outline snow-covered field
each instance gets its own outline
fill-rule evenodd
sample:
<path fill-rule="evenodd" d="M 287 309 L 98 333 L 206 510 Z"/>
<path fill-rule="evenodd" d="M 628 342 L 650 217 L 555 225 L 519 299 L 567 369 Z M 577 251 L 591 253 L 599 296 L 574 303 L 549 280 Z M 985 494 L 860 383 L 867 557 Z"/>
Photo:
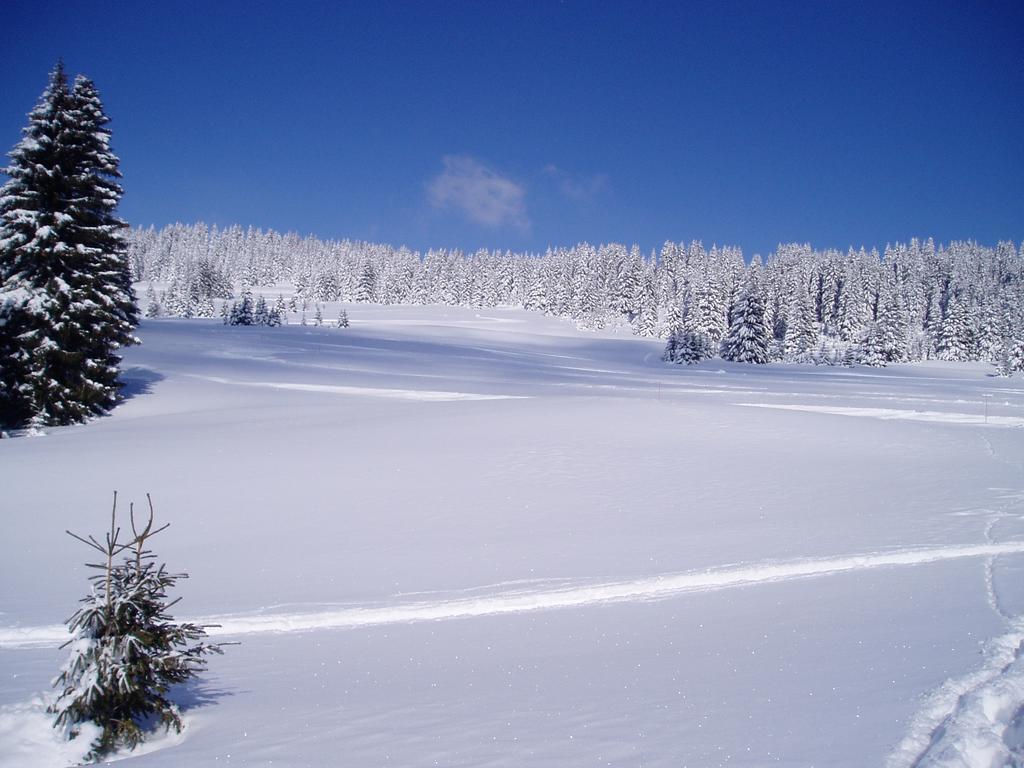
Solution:
<path fill-rule="evenodd" d="M 394 307 L 348 306 L 352 328 L 228 328 L 213 320 L 147 320 L 124 362 L 131 397 L 107 419 L 0 442 L 3 556 L 0 560 L 0 766 L 66 765 L 75 751 L 51 735 L 40 698 L 63 658 L 61 624 L 85 590 L 87 550 L 62 532 L 102 532 L 115 488 L 124 503 L 152 494 L 159 519 L 173 523 L 154 543 L 162 560 L 191 574 L 176 614 L 221 623 L 218 637 L 242 642 L 212 660 L 202 683 L 178 694 L 186 709 L 187 729 L 130 758 L 140 765 L 407 766 L 950 766 L 1019 764 L 1024 758 L 1024 658 L 1024 381 L 992 378 L 986 365 L 935 363 L 876 370 L 728 364 L 715 360 L 690 368 L 660 363 L 661 341 L 580 331 L 561 321 L 516 310 Z"/>

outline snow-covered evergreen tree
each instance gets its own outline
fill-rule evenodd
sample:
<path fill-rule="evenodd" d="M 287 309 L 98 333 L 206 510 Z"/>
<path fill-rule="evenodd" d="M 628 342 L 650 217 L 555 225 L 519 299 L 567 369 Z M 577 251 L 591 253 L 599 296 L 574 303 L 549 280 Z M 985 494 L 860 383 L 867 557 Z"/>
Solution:
<path fill-rule="evenodd" d="M 668 362 L 677 362 L 677 355 L 678 355 L 681 330 L 677 328 L 670 328 L 666 342 L 666 345 L 662 355 L 662 360 Z"/>
<path fill-rule="evenodd" d="M 996 362 L 997 373 L 1001 376 L 1011 376 L 1018 372 L 1024 372 L 1024 341 L 1016 339 L 1007 336 L 1003 341 L 999 357 Z"/>
<path fill-rule="evenodd" d="M 0 361 L 0 423 L 10 426 L 70 424 L 107 412 L 118 400 L 118 348 L 139 342 L 132 333 L 139 320 L 122 231 L 127 226 L 114 215 L 122 194 L 118 159 L 110 150 L 106 116 L 92 81 L 80 76 L 70 90 L 62 64 L 58 64 L 42 97 L 31 113 L 22 141 L 11 151 L 11 164 L 4 170 L 10 179 L 0 190 Z"/>
<path fill-rule="evenodd" d="M 845 367 L 854 367 L 859 360 L 859 352 L 858 347 L 854 344 L 847 344 L 847 345 L 841 357 L 841 365 Z"/>
<path fill-rule="evenodd" d="M 871 321 L 862 341 L 857 345 L 856 357 L 858 362 L 873 367 L 884 367 L 887 363 L 885 329 L 878 321 Z"/>
<path fill-rule="evenodd" d="M 721 345 L 721 355 L 723 359 L 739 362 L 762 364 L 769 362 L 768 347 L 769 335 L 764 320 L 764 305 L 757 282 L 748 276 L 740 288 L 735 302 L 731 310 L 732 324 Z"/>
<path fill-rule="evenodd" d="M 147 290 L 146 295 L 147 307 L 146 305 L 145 316 L 148 318 L 153 318 L 158 317 L 162 314 L 160 302 L 159 301 L 155 290 L 152 284 L 150 284 Z"/>
<path fill-rule="evenodd" d="M 544 312 L 547 308 L 548 298 L 545 287 L 542 271 L 538 268 L 531 271 L 528 279 L 526 293 L 522 303 L 525 309 Z"/>
<path fill-rule="evenodd" d="M 195 316 L 201 318 L 212 318 L 216 316 L 216 308 L 212 297 L 208 296 L 202 296 L 197 299 L 195 306 Z"/>
<path fill-rule="evenodd" d="M 232 304 L 231 310 L 227 320 L 227 324 L 248 326 L 253 325 L 255 321 L 254 317 L 255 305 L 253 299 L 251 290 L 246 286 L 242 291 L 240 299 Z"/>
<path fill-rule="evenodd" d="M 979 307 L 976 316 L 976 333 L 974 340 L 973 359 L 998 360 L 1001 354 L 1003 338 L 1001 318 L 996 301 L 990 300 Z"/>
<path fill-rule="evenodd" d="M 722 300 L 720 287 L 712 276 L 708 276 L 695 286 L 694 299 L 689 318 L 689 327 L 695 333 L 707 338 L 711 346 L 717 346 L 727 331 L 726 321 L 727 317 L 726 307 Z"/>
<path fill-rule="evenodd" d="M 787 359 L 794 362 L 810 362 L 818 345 L 818 327 L 811 298 L 805 286 L 801 283 L 795 286 L 787 315 L 787 322 L 784 339 L 784 354 Z"/>
<path fill-rule="evenodd" d="M 605 246 L 602 251 L 611 253 L 617 265 L 613 291 L 611 298 L 612 309 L 632 320 L 640 313 L 644 298 L 644 271 L 642 258 L 638 247 L 634 246 L 629 255 L 621 254 L 622 249 L 617 246 Z"/>
<path fill-rule="evenodd" d="M 906 357 L 906 341 L 904 337 L 904 330 L 895 293 L 890 290 L 885 290 L 879 300 L 879 307 L 877 319 L 870 323 L 865 336 L 859 346 L 859 361 L 866 365 L 883 367 L 889 363 L 905 361 Z"/>
<path fill-rule="evenodd" d="M 941 324 L 936 342 L 936 350 L 939 357 L 944 360 L 965 361 L 974 359 L 975 335 L 974 325 L 970 316 L 966 296 L 961 292 L 957 291 L 952 293 L 949 298 L 945 315 Z"/>
<path fill-rule="evenodd" d="M 276 325 L 284 324 L 287 318 L 288 308 L 282 294 L 278 294 L 274 307 L 274 312 L 276 316 Z"/>
<path fill-rule="evenodd" d="M 270 325 L 270 312 L 265 298 L 262 294 L 257 297 L 253 312 L 253 324 L 263 326 Z"/>
<path fill-rule="evenodd" d="M 653 276 L 645 270 L 639 293 L 639 310 L 634 321 L 633 332 L 639 336 L 652 336 L 656 334 L 658 319 L 657 302 L 653 280 Z"/>
<path fill-rule="evenodd" d="M 92 80 L 79 74 L 75 80 L 72 96 L 79 116 L 80 140 L 78 148 L 83 158 L 76 181 L 77 201 L 82 236 L 76 243 L 76 248 L 91 255 L 90 282 L 94 294 L 110 302 L 105 327 L 94 321 L 94 328 L 105 328 L 107 341 L 115 348 L 139 343 L 132 333 L 138 324 L 138 310 L 124 232 L 129 226 L 114 215 L 124 191 L 115 180 L 121 178 L 119 159 L 110 149 L 109 118 L 105 112 L 97 89 Z"/>
<path fill-rule="evenodd" d="M 1001 340 L 996 361 L 998 371 L 1000 375 L 1008 376 L 1018 372 L 1024 372 L 1024 281 L 1016 291 L 1008 290 L 1002 302 L 1000 313 L 1000 326 Z"/>
<path fill-rule="evenodd" d="M 337 328 L 348 328 L 350 324 L 348 316 L 346 311 L 343 307 L 340 311 L 337 321 Z"/>
<path fill-rule="evenodd" d="M 206 667 L 205 655 L 222 652 L 221 645 L 204 642 L 205 627 L 189 623 L 175 623 L 167 611 L 173 603 L 167 594 L 185 574 L 170 574 L 148 548 L 148 540 L 168 526 L 154 529 L 151 503 L 146 527 L 137 527 L 133 511 L 131 515 L 132 540 L 121 543 L 115 494 L 110 529 L 102 544 L 92 537 L 73 536 L 101 554 L 103 562 L 87 566 L 95 570 L 90 593 L 67 622 L 72 637 L 64 646 L 70 648 L 69 657 L 53 684 L 58 693 L 49 711 L 56 716 L 55 723 L 70 738 L 76 736 L 82 723 L 93 722 L 100 728 L 100 735 L 91 746 L 90 758 L 99 759 L 120 747 L 135 748 L 155 726 L 181 731 L 180 711 L 168 695 L 171 686 L 189 681 Z"/>
<path fill-rule="evenodd" d="M 714 351 L 707 336 L 684 329 L 670 334 L 662 360 L 683 364 L 694 364 L 714 356 Z"/>
<path fill-rule="evenodd" d="M 372 302 L 376 299 L 377 283 L 377 272 L 371 260 L 368 258 L 362 263 L 362 268 L 360 272 L 355 296 L 355 300 L 361 302 Z"/>

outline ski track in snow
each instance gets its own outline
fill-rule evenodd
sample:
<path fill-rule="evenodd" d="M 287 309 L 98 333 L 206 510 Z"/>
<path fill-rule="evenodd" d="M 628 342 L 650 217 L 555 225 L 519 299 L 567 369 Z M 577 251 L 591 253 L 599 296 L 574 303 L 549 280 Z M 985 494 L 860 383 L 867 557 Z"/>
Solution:
<path fill-rule="evenodd" d="M 442 402 L 481 400 L 525 399 L 529 396 L 518 395 L 490 394 L 421 390 L 376 388 L 334 385 L 309 384 L 285 382 L 259 382 L 235 381 L 219 377 L 201 376 L 196 375 L 192 377 L 215 383 L 238 386 L 266 388 L 310 392 L 318 392 L 345 395 L 366 396 L 419 401 Z"/>
<path fill-rule="evenodd" d="M 999 555 L 1024 554 L 1024 541 L 924 549 L 907 549 L 825 558 L 737 565 L 699 571 L 662 575 L 621 582 L 552 586 L 523 590 L 484 592 L 471 596 L 380 605 L 349 606 L 326 610 L 289 613 L 253 613 L 193 618 L 196 623 L 211 625 L 208 634 L 227 637 L 263 633 L 301 632 L 328 629 L 358 628 L 393 624 L 490 616 L 544 610 L 575 608 L 602 604 L 661 600 L 686 594 L 839 574 L 875 568 L 919 565 L 973 557 L 993 558 Z M 38 627 L 0 627 L 0 649 L 57 647 L 69 637 L 63 624 Z"/>
<path fill-rule="evenodd" d="M 735 404 L 744 407 L 761 408 L 809 412 L 836 415 L 864 417 L 888 420 L 900 420 L 930 422 L 995 427 L 1024 427 L 1024 418 L 992 415 L 986 417 L 981 414 L 875 408 L 838 407 L 796 404 L 737 403 Z"/>

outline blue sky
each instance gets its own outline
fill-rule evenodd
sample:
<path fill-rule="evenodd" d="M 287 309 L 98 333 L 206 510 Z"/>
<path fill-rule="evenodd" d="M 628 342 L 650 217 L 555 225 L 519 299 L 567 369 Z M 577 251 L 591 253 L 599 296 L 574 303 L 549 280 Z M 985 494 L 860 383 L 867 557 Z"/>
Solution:
<path fill-rule="evenodd" d="M 779 242 L 810 242 L 818 247 L 876 246 L 917 236 L 980 241 L 1024 238 L 1024 3 L 1016 2 L 620 2 L 227 2 L 55 2 L 7 0 L 0 11 L 5 29 L 0 85 L 0 148 L 12 147 L 57 58 L 96 81 L 112 119 L 113 143 L 125 173 L 122 216 L 136 225 L 207 221 L 427 247 L 541 249 L 582 241 L 635 243 L 649 251 L 667 239 L 734 244 L 766 255 Z"/>

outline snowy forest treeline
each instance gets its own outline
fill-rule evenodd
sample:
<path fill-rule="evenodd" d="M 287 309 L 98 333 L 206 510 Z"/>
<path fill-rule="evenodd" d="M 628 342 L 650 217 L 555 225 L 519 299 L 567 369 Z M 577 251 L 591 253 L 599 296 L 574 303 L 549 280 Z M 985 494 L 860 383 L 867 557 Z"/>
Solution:
<path fill-rule="evenodd" d="M 1024 366 L 1024 250 L 1007 241 L 990 248 L 970 241 L 937 245 L 930 239 L 890 245 L 883 250 L 814 250 L 808 245 L 782 245 L 762 264 L 757 256 L 747 265 L 739 248 L 667 242 L 658 253 L 643 255 L 637 246 L 582 244 L 535 254 L 488 251 L 429 250 L 424 254 L 401 247 L 350 241 L 331 241 L 261 230 L 177 224 L 160 229 L 134 229 L 129 236 L 129 257 L 135 280 L 166 285 L 159 302 L 160 313 L 172 316 L 214 316 L 214 299 L 230 299 L 236 287 L 291 286 L 298 297 L 313 304 L 334 301 L 481 306 L 509 305 L 569 318 L 588 328 L 628 324 L 637 335 L 669 338 L 667 358 L 682 361 L 721 354 L 740 335 L 763 335 L 766 360 L 827 363 L 853 360 L 878 364 L 926 359 L 989 360 L 1019 370 Z M 748 320 L 758 327 L 736 329 Z M 741 306 L 750 319 L 737 317 Z"/>

